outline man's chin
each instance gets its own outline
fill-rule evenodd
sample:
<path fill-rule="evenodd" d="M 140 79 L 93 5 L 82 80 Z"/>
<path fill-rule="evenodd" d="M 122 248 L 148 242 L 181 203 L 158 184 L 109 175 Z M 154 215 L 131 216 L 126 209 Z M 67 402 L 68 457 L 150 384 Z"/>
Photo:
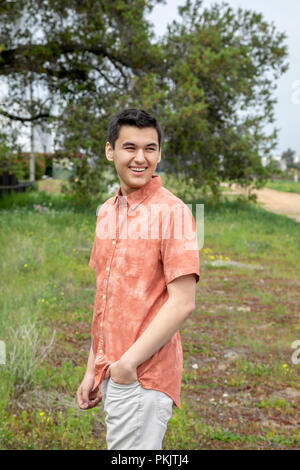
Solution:
<path fill-rule="evenodd" d="M 125 179 L 124 178 L 120 178 L 121 181 L 130 189 L 137 189 L 145 185 L 152 177 L 152 175 L 144 175 L 140 177 L 134 177 L 134 174 L 133 176 Z"/>

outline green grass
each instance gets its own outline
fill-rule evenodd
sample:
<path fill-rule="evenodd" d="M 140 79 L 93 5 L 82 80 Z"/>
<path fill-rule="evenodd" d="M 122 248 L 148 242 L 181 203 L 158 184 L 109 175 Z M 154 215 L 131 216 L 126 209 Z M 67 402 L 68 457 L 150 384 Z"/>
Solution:
<path fill-rule="evenodd" d="M 300 194 L 300 181 L 297 182 L 286 180 L 279 181 L 281 180 L 277 181 L 271 181 L 267 183 L 266 187 L 272 189 L 285 192 L 290 192 Z"/>
<path fill-rule="evenodd" d="M 300 295 L 299 280 L 300 224 L 286 217 L 266 212 L 252 202 L 243 202 L 230 198 L 214 205 L 199 194 L 185 203 L 205 203 L 205 241 L 200 253 L 200 281 L 197 287 L 197 307 L 181 329 L 184 360 L 182 383 L 182 410 L 174 409 L 163 444 L 163 449 L 290 449 L 300 447 L 300 435 L 297 422 L 300 409 L 299 398 L 271 398 L 272 392 L 290 390 L 299 391 L 299 366 L 291 362 L 291 342 L 300 338 L 298 323 Z M 88 266 L 95 228 L 97 204 L 82 206 L 60 195 L 32 191 L 0 199 L 2 229 L 0 235 L 1 276 L 0 319 L 1 339 L 5 341 L 7 349 L 7 365 L 0 365 L 0 448 L 5 449 L 106 449 L 103 406 L 83 412 L 76 406 L 76 392 L 85 371 L 90 344 L 90 331 L 95 291 L 95 273 Z M 214 267 L 211 262 L 221 258 L 260 266 L 261 270 L 231 266 Z M 225 357 L 228 350 L 236 352 L 237 358 Z M 42 352 L 47 353 L 42 361 Z"/>

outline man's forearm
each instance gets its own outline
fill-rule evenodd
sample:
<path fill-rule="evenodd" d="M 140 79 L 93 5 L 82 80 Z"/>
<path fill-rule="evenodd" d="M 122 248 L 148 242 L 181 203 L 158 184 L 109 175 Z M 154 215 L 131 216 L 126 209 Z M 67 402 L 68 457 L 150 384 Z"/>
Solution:
<path fill-rule="evenodd" d="M 93 375 L 94 373 L 94 369 L 95 359 L 92 347 L 92 344 L 91 346 L 88 361 L 86 369 L 86 374 L 84 375 L 89 375 L 89 374 Z"/>
<path fill-rule="evenodd" d="M 141 364 L 149 358 L 170 340 L 171 338 L 180 327 L 189 314 L 193 311 L 194 307 L 180 304 L 174 299 L 169 298 L 159 311 L 145 331 L 143 333 L 131 347 L 124 353 L 120 359 L 121 362 L 126 366 L 137 368 Z"/>

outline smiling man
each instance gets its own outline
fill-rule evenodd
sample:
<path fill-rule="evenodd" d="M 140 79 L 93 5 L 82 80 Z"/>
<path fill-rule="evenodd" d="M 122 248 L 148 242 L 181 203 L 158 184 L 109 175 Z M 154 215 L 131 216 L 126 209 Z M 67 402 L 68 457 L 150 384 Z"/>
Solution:
<path fill-rule="evenodd" d="M 98 211 L 95 238 L 88 266 L 96 270 L 97 285 L 92 326 L 92 342 L 85 375 L 76 395 L 80 409 L 88 409 L 95 406 L 103 399 L 106 418 L 106 437 L 108 450 L 161 449 L 168 422 L 172 415 L 172 406 L 181 407 L 180 398 L 183 359 L 179 329 L 189 314 L 194 310 L 196 285 L 200 277 L 195 220 L 191 212 L 182 201 L 161 185 L 161 176 L 154 174 L 161 157 L 162 132 L 157 120 L 143 110 L 129 109 L 117 115 L 110 121 L 106 146 L 106 158 L 114 164 L 120 181 L 120 186 L 115 196 L 107 200 Z M 191 248 L 191 231 L 186 227 L 192 228 L 194 243 Z M 110 231 L 108 237 L 105 227 Z"/>

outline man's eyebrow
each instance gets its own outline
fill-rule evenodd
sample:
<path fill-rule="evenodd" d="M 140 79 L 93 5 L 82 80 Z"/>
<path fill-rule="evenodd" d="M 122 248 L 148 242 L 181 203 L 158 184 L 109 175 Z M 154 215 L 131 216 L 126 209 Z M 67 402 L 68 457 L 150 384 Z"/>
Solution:
<path fill-rule="evenodd" d="M 135 144 L 131 142 L 124 142 L 122 145 L 123 147 L 131 145 L 131 146 L 135 146 Z"/>
<path fill-rule="evenodd" d="M 152 143 L 147 144 L 147 148 L 149 146 L 158 147 L 157 143 L 156 142 L 152 142 Z"/>
<path fill-rule="evenodd" d="M 122 147 L 129 146 L 135 146 L 137 145 L 131 142 L 127 141 L 126 143 L 125 141 L 122 145 Z M 153 146 L 151 147 L 155 147 L 157 148 L 158 146 L 156 142 L 152 142 L 148 144 L 147 143 L 146 147 Z"/>

